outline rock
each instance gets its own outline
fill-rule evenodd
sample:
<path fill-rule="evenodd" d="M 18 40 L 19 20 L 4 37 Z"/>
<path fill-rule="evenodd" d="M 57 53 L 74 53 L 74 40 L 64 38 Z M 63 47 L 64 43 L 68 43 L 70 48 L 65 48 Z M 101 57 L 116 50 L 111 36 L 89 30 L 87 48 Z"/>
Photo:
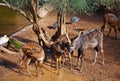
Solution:
<path fill-rule="evenodd" d="M 40 8 L 38 12 L 38 13 L 41 18 L 45 17 L 45 15 L 49 12 L 44 8 Z"/>

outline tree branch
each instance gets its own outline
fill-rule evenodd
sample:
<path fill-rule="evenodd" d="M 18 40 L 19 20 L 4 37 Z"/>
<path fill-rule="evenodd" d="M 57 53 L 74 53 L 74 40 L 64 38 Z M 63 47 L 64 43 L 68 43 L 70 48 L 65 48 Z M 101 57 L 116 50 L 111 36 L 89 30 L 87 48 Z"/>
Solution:
<path fill-rule="evenodd" d="M 12 10 L 17 11 L 22 15 L 33 24 L 33 30 L 37 36 L 38 37 L 38 41 L 42 39 L 42 42 L 45 42 L 46 46 L 50 47 L 50 44 L 53 43 L 45 39 L 44 34 L 41 30 L 41 29 L 38 24 L 38 16 L 37 18 L 38 12 L 38 5 L 37 7 L 38 3 L 38 0 L 31 0 L 30 4 L 25 5 L 23 9 L 19 8 L 16 7 L 10 4 L 5 0 L 2 1 L 5 3 L 0 3 L 1 6 L 5 6 L 12 9 Z"/>
<path fill-rule="evenodd" d="M 14 52 L 7 49 L 1 46 L 0 45 L 0 50 L 9 54 L 17 54 L 17 52 Z"/>
<path fill-rule="evenodd" d="M 16 7 L 11 5 L 5 0 L 2 1 L 5 3 L 0 3 L 0 6 L 4 6 L 9 8 L 13 10 L 18 12 L 26 18 L 29 22 L 33 23 L 33 21 L 28 17 L 24 11 Z"/>

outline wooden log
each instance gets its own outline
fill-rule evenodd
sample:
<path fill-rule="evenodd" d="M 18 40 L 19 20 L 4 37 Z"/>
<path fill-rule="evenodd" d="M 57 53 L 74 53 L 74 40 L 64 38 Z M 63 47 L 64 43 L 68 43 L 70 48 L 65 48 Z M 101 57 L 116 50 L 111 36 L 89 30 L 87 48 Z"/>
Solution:
<path fill-rule="evenodd" d="M 0 51 L 2 51 L 8 54 L 17 54 L 17 52 L 11 51 L 6 48 L 2 46 L 0 46 Z"/>

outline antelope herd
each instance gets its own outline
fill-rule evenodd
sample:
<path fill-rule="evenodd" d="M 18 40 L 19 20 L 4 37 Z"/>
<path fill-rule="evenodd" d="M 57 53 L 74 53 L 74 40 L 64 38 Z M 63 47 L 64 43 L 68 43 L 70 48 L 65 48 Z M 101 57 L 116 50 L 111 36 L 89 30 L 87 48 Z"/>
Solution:
<path fill-rule="evenodd" d="M 79 35 L 71 38 L 71 35 L 68 34 L 68 31 L 66 34 L 62 35 L 56 40 L 54 42 L 51 46 L 50 48 L 52 51 L 52 58 L 51 65 L 53 61 L 55 61 L 56 69 L 60 70 L 60 68 L 62 64 L 65 65 L 68 60 L 70 64 L 70 68 L 72 68 L 73 59 L 72 58 L 74 52 L 76 49 L 78 53 L 77 56 L 77 65 L 80 69 L 78 70 L 82 71 L 83 65 L 83 60 L 85 55 L 84 51 L 89 48 L 90 48 L 94 49 L 95 53 L 94 61 L 92 65 L 94 65 L 96 63 L 96 59 L 99 51 L 102 55 L 102 64 L 104 64 L 104 55 L 103 40 L 103 36 L 104 30 L 105 28 L 109 28 L 109 30 L 108 37 L 111 31 L 111 28 L 113 28 L 115 32 L 115 36 L 117 40 L 118 36 L 117 38 L 117 30 L 120 30 L 120 23 L 119 19 L 113 14 L 109 13 L 104 15 L 104 23 L 102 27 L 101 26 L 101 31 L 100 31 L 96 29 L 91 29 L 81 33 L 81 31 L 79 31 Z M 32 59 L 35 64 L 36 70 L 36 76 L 38 76 L 38 66 L 40 66 L 41 68 L 42 69 L 42 64 L 43 64 L 45 57 L 45 55 L 44 48 L 38 44 L 33 42 L 29 42 L 29 43 L 24 44 L 22 48 L 23 55 L 21 60 L 21 64 L 25 66 L 25 68 L 30 76 L 32 76 L 31 71 L 30 73 L 28 65 L 29 65 Z M 79 63 L 79 59 L 81 60 L 80 63 L 81 63 L 79 67 L 78 65 Z M 43 70 L 42 71 L 42 75 L 44 73 Z M 21 71 L 21 69 L 18 70 Z M 108 26 L 109 25 L 111 26 Z M 59 75 L 59 72 L 58 73 Z"/>

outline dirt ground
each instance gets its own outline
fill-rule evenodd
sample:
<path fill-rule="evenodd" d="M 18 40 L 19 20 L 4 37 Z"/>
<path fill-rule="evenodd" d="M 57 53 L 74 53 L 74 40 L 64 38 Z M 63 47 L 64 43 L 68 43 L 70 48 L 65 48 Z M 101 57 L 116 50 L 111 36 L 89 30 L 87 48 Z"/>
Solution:
<path fill-rule="evenodd" d="M 94 54 L 93 50 L 86 50 L 85 53 L 84 67 L 82 73 L 79 73 L 78 68 L 79 67 L 73 67 L 73 69 L 71 71 L 70 69 L 66 67 L 62 67 L 60 71 L 60 73 L 58 76 L 57 73 L 58 71 L 51 67 L 49 62 L 45 62 L 43 66 L 44 74 L 43 76 L 40 71 L 39 73 L 39 77 L 35 77 L 35 68 L 34 64 L 30 64 L 30 70 L 33 76 L 34 77 L 29 77 L 26 71 L 25 70 L 21 73 L 17 73 L 19 63 L 19 59 L 20 59 L 18 55 L 11 55 L 3 53 L 0 54 L 0 81 L 120 81 L 120 50 L 120 32 L 117 34 L 119 34 L 118 37 L 119 39 L 117 40 L 114 39 L 114 32 L 112 32 L 109 37 L 104 36 L 104 47 L 105 61 L 105 65 L 101 65 L 102 60 L 101 55 L 102 54 L 98 54 L 97 62 L 96 64 L 92 66 L 93 58 L 94 58 Z M 95 28 L 99 30 L 103 23 L 102 18 L 102 16 L 98 16 L 90 17 L 83 15 L 77 15 L 80 17 L 80 21 L 77 24 L 76 28 L 83 28 L 87 30 L 90 29 Z M 53 29 L 48 29 L 47 26 L 51 26 L 55 21 L 56 23 L 56 15 L 54 12 L 50 12 L 45 16 L 46 17 L 39 22 L 41 22 L 39 25 L 48 31 L 49 35 L 52 36 L 55 32 L 55 30 Z M 38 43 L 37 38 L 35 34 L 32 30 L 31 27 L 30 29 L 23 31 L 20 33 L 15 35 L 14 38 L 16 38 L 24 42 L 34 41 Z M 73 25 L 67 25 L 68 29 L 69 29 L 69 33 L 74 33 L 76 32 L 72 29 Z M 76 61 L 76 57 L 72 57 L 75 61 L 72 65 L 76 65 Z M 69 15 L 67 18 L 68 22 L 70 18 L 70 16 Z M 105 33 L 105 35 L 108 31 L 106 28 Z M 73 55 L 76 55 L 76 51 L 75 54 Z"/>

